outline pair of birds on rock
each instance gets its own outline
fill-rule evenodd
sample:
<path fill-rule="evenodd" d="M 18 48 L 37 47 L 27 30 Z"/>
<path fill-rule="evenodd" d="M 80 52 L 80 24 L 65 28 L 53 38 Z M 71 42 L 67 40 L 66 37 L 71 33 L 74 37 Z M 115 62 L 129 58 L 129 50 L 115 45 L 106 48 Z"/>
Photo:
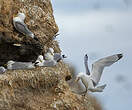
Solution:
<path fill-rule="evenodd" d="M 54 52 L 53 48 L 49 48 L 48 52 L 44 55 L 45 59 L 45 61 L 42 55 L 39 55 L 38 59 L 36 60 L 35 65 L 40 66 L 50 67 L 55 66 L 58 62 L 64 58 L 66 58 L 66 56 L 64 55 L 59 54 L 61 53 L 54 53 Z"/>
<path fill-rule="evenodd" d="M 7 64 L 7 69 L 5 69 L 5 68 L 1 66 L 0 69 L 0 74 L 4 73 L 6 70 L 11 70 L 26 69 L 31 69 L 35 68 L 35 66 L 51 67 L 55 66 L 56 65 L 57 65 L 58 62 L 64 58 L 66 58 L 66 56 L 65 55 L 61 55 L 61 53 L 54 53 L 54 52 L 53 48 L 49 48 L 48 51 L 44 56 L 44 58 L 43 57 L 42 55 L 39 55 L 36 61 L 34 62 L 36 63 L 28 62 L 22 62 L 8 61 Z M 45 58 L 45 61 L 44 59 Z"/>

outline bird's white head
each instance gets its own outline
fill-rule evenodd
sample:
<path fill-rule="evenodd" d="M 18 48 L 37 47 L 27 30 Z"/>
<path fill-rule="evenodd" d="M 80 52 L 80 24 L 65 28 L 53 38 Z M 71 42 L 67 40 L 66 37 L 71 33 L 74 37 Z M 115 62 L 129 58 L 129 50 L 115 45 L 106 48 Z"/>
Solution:
<path fill-rule="evenodd" d="M 84 59 L 84 61 L 88 61 L 88 56 L 89 55 L 85 54 Z"/>
<path fill-rule="evenodd" d="M 3 67 L 0 67 L 0 68 L 3 72 L 7 70 Z"/>
<path fill-rule="evenodd" d="M 83 74 L 85 73 L 81 72 L 77 74 L 79 75 L 76 76 L 75 82 L 77 82 L 85 75 Z"/>
<path fill-rule="evenodd" d="M 11 60 L 7 62 L 7 66 L 10 65 L 14 64 L 15 62 Z"/>
<path fill-rule="evenodd" d="M 44 60 L 42 55 L 39 55 L 35 63 L 36 66 L 41 66 L 43 64 Z"/>
<path fill-rule="evenodd" d="M 53 55 L 54 55 L 54 51 L 53 48 L 49 48 L 48 51 L 50 53 Z"/>
<path fill-rule="evenodd" d="M 44 60 L 42 55 L 39 55 L 38 59 L 40 62 L 44 62 L 42 61 Z"/>
<path fill-rule="evenodd" d="M 18 16 L 19 18 L 24 21 L 26 17 L 24 13 L 20 13 L 19 11 Z"/>

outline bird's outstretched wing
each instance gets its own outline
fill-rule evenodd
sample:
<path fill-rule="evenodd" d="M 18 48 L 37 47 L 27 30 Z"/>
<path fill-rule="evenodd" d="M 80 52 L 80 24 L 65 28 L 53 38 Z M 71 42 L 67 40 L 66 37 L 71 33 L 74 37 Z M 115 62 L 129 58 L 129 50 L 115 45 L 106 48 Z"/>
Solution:
<path fill-rule="evenodd" d="M 15 20 L 14 25 L 16 29 L 16 30 L 25 35 L 28 35 L 29 36 L 33 34 L 28 28 L 27 25 L 23 22 L 16 21 Z"/>
<path fill-rule="evenodd" d="M 92 66 L 91 77 L 95 84 L 99 84 L 98 83 L 101 77 L 104 67 L 109 66 L 116 62 L 124 56 L 121 54 L 117 54 L 115 55 L 109 56 L 101 59 L 95 62 L 95 64 L 94 62 Z"/>
<path fill-rule="evenodd" d="M 88 58 L 87 53 L 84 57 L 84 63 L 86 70 L 86 74 L 89 75 L 90 75 L 90 72 L 88 66 Z"/>

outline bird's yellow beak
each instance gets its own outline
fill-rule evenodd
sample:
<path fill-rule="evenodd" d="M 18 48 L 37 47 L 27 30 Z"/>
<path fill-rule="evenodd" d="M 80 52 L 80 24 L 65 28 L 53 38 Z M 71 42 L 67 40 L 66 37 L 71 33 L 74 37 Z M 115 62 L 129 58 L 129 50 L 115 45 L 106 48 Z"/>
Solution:
<path fill-rule="evenodd" d="M 51 55 L 54 56 L 54 55 L 51 51 Z"/>
<path fill-rule="evenodd" d="M 42 63 L 43 62 L 39 57 L 39 61 Z"/>
<path fill-rule="evenodd" d="M 19 15 L 13 15 L 13 18 L 17 17 Z"/>
<path fill-rule="evenodd" d="M 6 67 L 7 67 L 7 63 L 3 65 L 5 66 Z"/>
<path fill-rule="evenodd" d="M 41 63 L 44 61 L 40 60 Z"/>
<path fill-rule="evenodd" d="M 14 44 L 12 45 L 19 47 L 23 45 L 20 44 Z"/>

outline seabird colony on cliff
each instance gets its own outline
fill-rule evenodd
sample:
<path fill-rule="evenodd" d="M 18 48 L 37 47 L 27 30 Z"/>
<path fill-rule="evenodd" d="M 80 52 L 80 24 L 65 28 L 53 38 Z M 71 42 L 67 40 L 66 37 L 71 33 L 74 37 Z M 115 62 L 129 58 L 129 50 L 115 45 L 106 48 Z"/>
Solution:
<path fill-rule="evenodd" d="M 80 80 L 81 80 L 84 85 L 86 89 L 82 94 L 83 94 L 87 95 L 85 94 L 89 91 L 94 92 L 102 92 L 103 90 L 106 86 L 106 84 L 105 84 L 101 86 L 97 86 L 99 82 L 104 68 L 111 65 L 121 59 L 124 56 L 121 54 L 117 54 L 103 58 L 99 60 L 92 64 L 92 68 L 91 72 L 89 71 L 88 64 L 88 58 L 87 53 L 84 57 L 84 61 L 86 72 L 87 73 L 84 73 L 80 72 L 76 77 L 76 82 Z M 8 70 L 29 69 L 32 69 L 36 67 L 34 66 L 47 67 L 52 67 L 56 65 L 60 61 L 67 57 L 65 55 L 61 55 L 61 53 L 55 53 L 53 49 L 54 48 L 49 48 L 47 52 L 47 53 L 44 54 L 44 57 L 43 55 L 39 55 L 35 62 L 36 63 L 30 62 L 23 62 L 11 61 L 13 60 L 8 61 L 6 65 L 7 65 L 7 69 L 5 69 L 2 65 L 0 68 L 0 75 Z M 28 37 L 30 37 L 38 41 L 38 39 L 34 34 L 34 33 L 29 30 L 27 26 L 24 22 L 24 21 L 26 17 L 24 13 L 18 13 L 18 16 L 13 18 L 13 24 L 16 30 L 21 33 Z M 58 34 L 52 39 L 54 40 L 55 38 Z"/>
<path fill-rule="evenodd" d="M 6 63 L 8 64 L 4 64 L 7 66 L 7 69 L 4 68 L 6 67 L 0 66 L 0 74 L 1 74 L 7 71 L 7 70 L 11 70 L 26 69 L 31 69 L 35 68 L 35 66 L 51 67 L 57 65 L 58 62 L 64 58 L 66 58 L 65 55 L 61 55 L 61 53 L 54 53 L 54 52 L 53 48 L 49 48 L 47 53 L 44 54 L 44 56 L 40 55 L 38 57 L 36 61 L 34 62 L 36 63 L 30 62 L 21 62 L 13 61 L 11 60 Z M 24 21 L 26 17 L 24 13 L 18 13 L 18 15 L 17 16 L 13 18 L 13 24 L 16 30 L 22 34 L 23 34 L 28 37 L 32 37 L 30 38 L 37 40 L 39 39 L 34 35 L 34 33 L 29 30 L 27 26 L 24 22 Z M 15 46 L 20 46 L 17 44 L 12 44 Z M 57 35 L 59 34 L 55 35 L 55 38 Z"/>

